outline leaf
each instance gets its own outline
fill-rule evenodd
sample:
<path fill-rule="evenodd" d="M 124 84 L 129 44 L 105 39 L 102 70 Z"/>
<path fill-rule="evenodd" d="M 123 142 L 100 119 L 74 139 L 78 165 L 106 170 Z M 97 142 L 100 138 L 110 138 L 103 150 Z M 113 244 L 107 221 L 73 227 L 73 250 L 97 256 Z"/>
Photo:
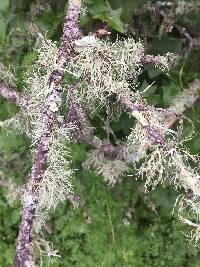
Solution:
<path fill-rule="evenodd" d="M 144 91 L 144 93 L 142 93 L 143 97 L 145 98 L 155 93 L 155 92 L 157 88 L 157 86 L 152 84 L 151 86 L 149 83 L 148 84 L 146 80 L 144 80 L 144 83 L 143 81 L 142 85 L 139 90 L 142 92 Z"/>
<path fill-rule="evenodd" d="M 148 71 L 148 75 L 150 79 L 152 79 L 158 77 L 161 73 L 161 71 L 157 69 L 153 68 L 150 68 Z"/>
<path fill-rule="evenodd" d="M 169 86 L 163 86 L 163 98 L 164 104 L 168 106 L 170 105 L 172 100 L 173 100 L 175 96 L 180 90 L 181 89 L 176 86 L 171 85 Z"/>
<path fill-rule="evenodd" d="M 4 152 L 5 153 L 11 153 L 17 150 L 20 151 L 20 150 L 22 151 L 26 149 L 26 144 L 22 135 L 17 134 L 14 130 L 10 131 L 9 131 L 2 129 L 0 131 L 0 151 Z"/>
<path fill-rule="evenodd" d="M 104 2 L 100 1 L 86 1 L 86 3 L 85 3 L 88 9 L 88 13 L 89 13 L 93 16 L 97 15 L 101 13 L 106 12 L 107 8 Z"/>
<path fill-rule="evenodd" d="M 51 8 L 51 7 L 49 4 L 47 7 L 41 15 L 40 15 L 36 21 L 36 23 L 42 30 L 42 31 L 46 32 L 47 39 L 48 38 L 50 38 L 53 34 L 57 32 L 57 29 L 62 20 L 62 16 L 57 16 Z"/>
<path fill-rule="evenodd" d="M 125 28 L 123 23 L 121 19 L 121 16 L 123 8 L 121 7 L 115 10 L 113 9 L 112 8 L 108 1 L 107 3 L 107 13 L 108 25 L 112 27 L 116 30 L 123 33 L 124 31 L 125 33 Z"/>
<path fill-rule="evenodd" d="M 138 8 L 146 2 L 146 0 L 115 0 L 111 0 L 109 1 L 112 7 L 112 8 L 116 9 L 120 7 L 122 8 L 122 12 L 121 17 L 123 21 L 123 22 L 127 23 L 130 22 L 131 19 L 133 15 L 134 10 L 137 8 Z"/>
<path fill-rule="evenodd" d="M 5 18 L 1 13 L 0 11 L 0 33 L 4 33 L 5 34 L 9 23 L 15 18 L 15 15 L 11 13 L 9 13 Z"/>
<path fill-rule="evenodd" d="M 114 29 L 119 32 L 123 33 L 125 32 L 125 28 L 123 23 L 121 19 L 121 16 L 123 8 L 122 7 L 116 8 L 118 9 L 113 9 L 108 1 L 104 2 L 99 0 L 100 1 L 86 1 L 86 5 L 88 10 L 88 15 L 84 17 L 82 17 L 82 25 L 86 24 L 89 20 L 89 16 L 90 17 L 93 19 L 98 19 L 107 22 L 109 27 L 113 28 Z"/>
<path fill-rule="evenodd" d="M 145 92 L 141 94 L 143 95 L 143 96 L 147 101 L 150 105 L 158 105 L 161 101 L 161 96 L 158 94 L 156 94 L 157 86 L 158 85 L 153 85 L 153 83 L 150 87 L 149 82 L 148 84 L 146 80 L 145 79 L 142 85 L 139 89 L 142 93 L 143 91 Z"/>

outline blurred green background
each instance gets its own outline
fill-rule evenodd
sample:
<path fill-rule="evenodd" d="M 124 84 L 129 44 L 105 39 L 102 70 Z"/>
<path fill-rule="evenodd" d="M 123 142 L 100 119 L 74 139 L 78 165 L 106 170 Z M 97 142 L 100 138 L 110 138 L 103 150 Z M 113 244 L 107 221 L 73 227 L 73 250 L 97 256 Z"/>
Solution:
<path fill-rule="evenodd" d="M 51 235 L 44 231 L 45 238 L 53 243 L 55 249 L 59 250 L 61 257 L 49 266 L 78 267 L 162 267 L 200 267 L 200 256 L 199 249 L 190 246 L 184 235 L 189 229 L 178 221 L 176 214 L 171 213 L 177 196 L 181 193 L 176 191 L 170 186 L 158 187 L 148 195 L 144 194 L 143 181 L 136 181 L 134 176 L 125 176 L 122 182 L 112 187 L 106 184 L 101 176 L 92 171 L 84 171 L 81 165 L 90 147 L 85 144 L 72 144 L 72 167 L 77 170 L 74 179 L 75 191 L 81 198 L 80 206 L 75 209 L 70 203 L 61 204 L 56 210 L 51 212 L 49 223 L 52 229 Z M 157 106 L 168 107 L 176 94 L 185 88 L 196 78 L 200 78 L 200 54 L 198 50 L 188 50 L 188 45 L 176 30 L 167 31 L 159 18 L 147 12 L 138 15 L 138 10 L 147 0 L 85 0 L 86 14 L 81 17 L 81 26 L 85 33 L 95 30 L 105 21 L 112 32 L 111 39 L 113 40 L 118 36 L 125 37 L 129 36 L 143 40 L 148 53 L 161 54 L 172 52 L 181 56 L 178 64 L 170 70 L 169 75 L 151 67 L 144 67 L 139 79 L 139 91 L 155 81 L 154 85 L 147 91 L 146 97 L 149 103 Z M 37 56 L 34 49 L 38 31 L 59 42 L 62 30 L 63 17 L 66 6 L 66 0 L 0 0 L 0 64 L 14 71 L 16 78 L 16 85 L 19 90 L 23 92 L 23 84 L 26 77 L 25 70 L 32 65 Z M 10 179 L 19 184 L 23 184 L 31 168 L 30 141 L 26 136 L 20 135 L 12 130 L 0 129 L 0 175 L 4 179 Z M 0 188 L 0 267 L 11 267 L 15 249 L 15 245 L 20 219 L 20 203 L 16 201 L 13 205 L 9 205 L 7 199 L 7 192 L 6 188 Z M 200 15 L 195 13 L 171 17 L 171 24 L 177 23 L 189 29 L 194 38 L 198 38 L 200 34 Z M 192 109 L 186 112 L 195 125 L 196 136 L 186 144 L 192 153 L 200 153 L 200 128 L 199 121 L 200 109 L 199 100 Z M 134 124 L 126 114 L 122 114 L 118 122 L 111 125 L 118 138 L 124 139 L 129 132 L 127 125 Z M 4 120 L 13 116 L 19 110 L 0 96 L 0 120 Z M 92 124 L 97 127 L 96 134 L 102 138 L 106 138 L 106 133 L 100 129 L 103 125 L 101 120 L 94 113 L 90 118 Z M 190 133 L 192 125 L 185 123 L 184 128 L 184 134 Z M 42 266 L 48 266 L 47 258 L 43 258 Z M 101 115 L 104 116 L 104 110 Z"/>

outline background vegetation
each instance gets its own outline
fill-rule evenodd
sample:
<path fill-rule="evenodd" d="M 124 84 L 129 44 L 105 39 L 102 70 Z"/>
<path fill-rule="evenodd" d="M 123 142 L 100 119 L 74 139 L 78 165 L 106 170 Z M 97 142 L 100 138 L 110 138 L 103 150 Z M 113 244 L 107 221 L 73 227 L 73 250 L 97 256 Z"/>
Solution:
<path fill-rule="evenodd" d="M 80 205 L 75 208 L 67 202 L 53 211 L 50 217 L 50 233 L 44 233 L 47 239 L 53 242 L 56 249 L 60 251 L 61 257 L 50 266 L 75 266 L 84 267 L 95 266 L 102 267 L 141 266 L 146 267 L 169 266 L 174 267 L 187 266 L 195 267 L 199 266 L 200 254 L 198 248 L 191 247 L 182 233 L 187 231 L 187 227 L 180 224 L 176 218 L 176 214 L 171 214 L 176 197 L 182 192 L 173 191 L 170 187 L 158 187 L 147 195 L 143 192 L 143 181 L 136 181 L 135 177 L 131 176 L 124 177 L 123 181 L 113 187 L 108 186 L 99 175 L 92 171 L 85 171 L 81 165 L 89 148 L 87 144 L 73 144 L 72 149 L 72 161 L 73 167 L 76 171 L 76 192 L 81 198 Z M 144 0 L 85 0 L 87 14 L 81 18 L 81 25 L 85 32 L 97 29 L 102 22 L 106 21 L 112 33 L 111 38 L 115 39 L 117 35 L 125 37 L 130 36 L 143 39 L 148 53 L 159 54 L 170 52 L 181 55 L 178 65 L 172 68 L 168 75 L 150 67 L 145 67 L 139 81 L 141 91 L 155 80 L 154 84 L 146 93 L 146 97 L 152 105 L 167 107 L 176 94 L 187 87 L 188 83 L 200 77 L 200 52 L 196 49 L 188 49 L 188 42 L 175 30 L 168 32 L 160 20 L 148 12 L 138 15 L 137 10 L 148 1 Z M 3 68 L 9 68 L 15 72 L 17 88 L 22 91 L 26 68 L 31 66 L 37 55 L 33 48 L 37 46 L 37 33 L 39 32 L 54 40 L 59 41 L 61 35 L 64 12 L 66 0 L 36 0 L 0 0 L 0 80 Z M 22 185 L 30 170 L 31 160 L 29 149 L 30 141 L 24 136 L 4 130 L 0 130 L 0 176 Z M 10 206 L 7 199 L 7 191 L 3 186 L 0 190 L 0 266 L 11 266 L 13 258 L 20 217 L 20 204 L 16 202 Z M 170 21 L 188 28 L 194 38 L 198 38 L 200 31 L 200 17 L 198 13 L 192 13 L 184 15 L 178 15 Z M 187 145 L 192 153 L 200 153 L 200 128 L 199 121 L 200 109 L 199 100 L 192 109 L 187 111 L 187 116 L 189 116 L 195 125 L 196 135 Z M 133 123 L 128 116 L 122 115 L 118 123 L 111 126 L 118 138 L 125 138 L 128 134 L 126 125 Z M 17 108 L 0 97 L 0 121 L 11 117 L 17 112 Z M 104 126 L 104 121 L 93 113 L 90 118 L 93 125 L 97 127 L 96 135 L 105 138 L 107 133 L 101 131 L 99 125 Z M 192 127 L 188 124 L 184 124 L 184 134 L 190 133 Z M 48 266 L 47 260 L 43 258 L 43 266 Z M 102 118 L 106 116 L 102 111 Z"/>

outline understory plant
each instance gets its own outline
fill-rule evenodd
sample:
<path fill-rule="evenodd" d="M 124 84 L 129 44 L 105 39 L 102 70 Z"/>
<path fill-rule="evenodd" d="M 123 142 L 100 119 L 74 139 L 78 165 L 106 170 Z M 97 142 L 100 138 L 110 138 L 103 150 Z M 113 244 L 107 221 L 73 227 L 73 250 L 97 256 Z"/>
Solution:
<path fill-rule="evenodd" d="M 44 240 L 41 233 L 48 220 L 48 213 L 60 203 L 69 200 L 75 207 L 79 200 L 73 185 L 77 170 L 72 169 L 70 144 L 78 142 L 88 143 L 91 147 L 82 166 L 89 170 L 93 169 L 104 177 L 105 182 L 112 186 L 121 181 L 123 177 L 133 175 L 137 179 L 142 178 L 145 182 L 145 192 L 154 189 L 160 182 L 163 186 L 170 184 L 173 189 L 183 188 L 184 193 L 177 198 L 175 204 L 178 208 L 178 218 L 193 228 L 187 236 L 192 244 L 197 245 L 200 238 L 200 226 L 199 222 L 200 210 L 200 187 L 199 160 L 197 156 L 190 154 L 184 143 L 191 138 L 194 133 L 184 136 L 182 130 L 184 121 L 188 121 L 193 127 L 192 122 L 182 113 L 197 101 L 197 91 L 200 86 L 200 80 L 195 80 L 174 99 L 169 108 L 156 107 L 147 103 L 144 95 L 149 86 L 142 91 L 138 90 L 139 78 L 145 65 L 152 65 L 163 72 L 168 72 L 171 65 L 176 64 L 178 58 L 170 53 L 163 55 L 150 55 L 146 53 L 145 46 L 142 41 L 131 38 L 118 38 L 112 43 L 109 37 L 109 33 L 105 26 L 85 36 L 79 27 L 79 17 L 81 10 L 81 0 L 69 0 L 68 10 L 65 18 L 60 46 L 46 37 L 39 34 L 38 39 L 37 58 L 32 66 L 26 72 L 22 93 L 10 88 L 15 85 L 15 77 L 10 70 L 0 69 L 3 74 L 1 78 L 4 82 L 0 83 L 0 94 L 8 100 L 19 106 L 20 110 L 14 117 L 1 122 L 1 127 L 8 129 L 13 128 L 21 133 L 25 133 L 31 140 L 30 149 L 33 156 L 32 168 L 25 185 L 19 186 L 9 183 L 10 194 L 19 196 L 22 203 L 22 215 L 13 266 L 35 266 L 36 259 L 35 248 L 45 249 L 45 253 L 50 257 L 56 256 L 57 252 L 50 243 Z M 101 110 L 105 111 L 107 120 L 117 122 L 124 111 L 134 120 L 134 124 L 129 130 L 129 134 L 125 140 L 118 140 L 109 126 L 105 129 L 113 136 L 104 140 L 95 135 L 95 130 L 89 119 L 90 115 L 96 111 L 99 115 Z M 176 122 L 176 127 L 171 128 Z"/>

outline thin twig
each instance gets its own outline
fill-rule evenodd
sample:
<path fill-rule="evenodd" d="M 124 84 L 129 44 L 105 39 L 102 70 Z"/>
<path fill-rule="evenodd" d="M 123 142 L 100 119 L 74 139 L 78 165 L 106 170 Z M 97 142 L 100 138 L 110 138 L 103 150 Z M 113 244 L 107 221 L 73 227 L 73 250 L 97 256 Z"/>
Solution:
<path fill-rule="evenodd" d="M 189 47 L 191 49 L 199 49 L 200 47 L 200 40 L 196 38 L 191 37 L 191 35 L 187 31 L 185 27 L 181 27 L 180 25 L 174 25 L 174 29 L 176 29 L 178 33 L 182 36 L 188 41 Z"/>
<path fill-rule="evenodd" d="M 184 91 L 187 92 L 187 96 L 184 101 L 186 101 L 180 105 L 180 109 L 178 111 L 176 108 L 176 112 L 180 114 L 182 114 L 188 109 L 192 107 L 198 99 L 199 97 L 197 91 L 197 89 L 200 89 L 200 80 L 196 79 L 198 80 L 196 80 L 190 84 L 189 85 L 187 90 Z M 166 118 L 165 125 L 168 128 L 172 127 L 174 124 L 178 119 L 178 117 L 176 116 L 168 116 L 168 118 Z M 173 105 L 168 108 L 168 110 L 169 110 L 173 109 Z"/>

